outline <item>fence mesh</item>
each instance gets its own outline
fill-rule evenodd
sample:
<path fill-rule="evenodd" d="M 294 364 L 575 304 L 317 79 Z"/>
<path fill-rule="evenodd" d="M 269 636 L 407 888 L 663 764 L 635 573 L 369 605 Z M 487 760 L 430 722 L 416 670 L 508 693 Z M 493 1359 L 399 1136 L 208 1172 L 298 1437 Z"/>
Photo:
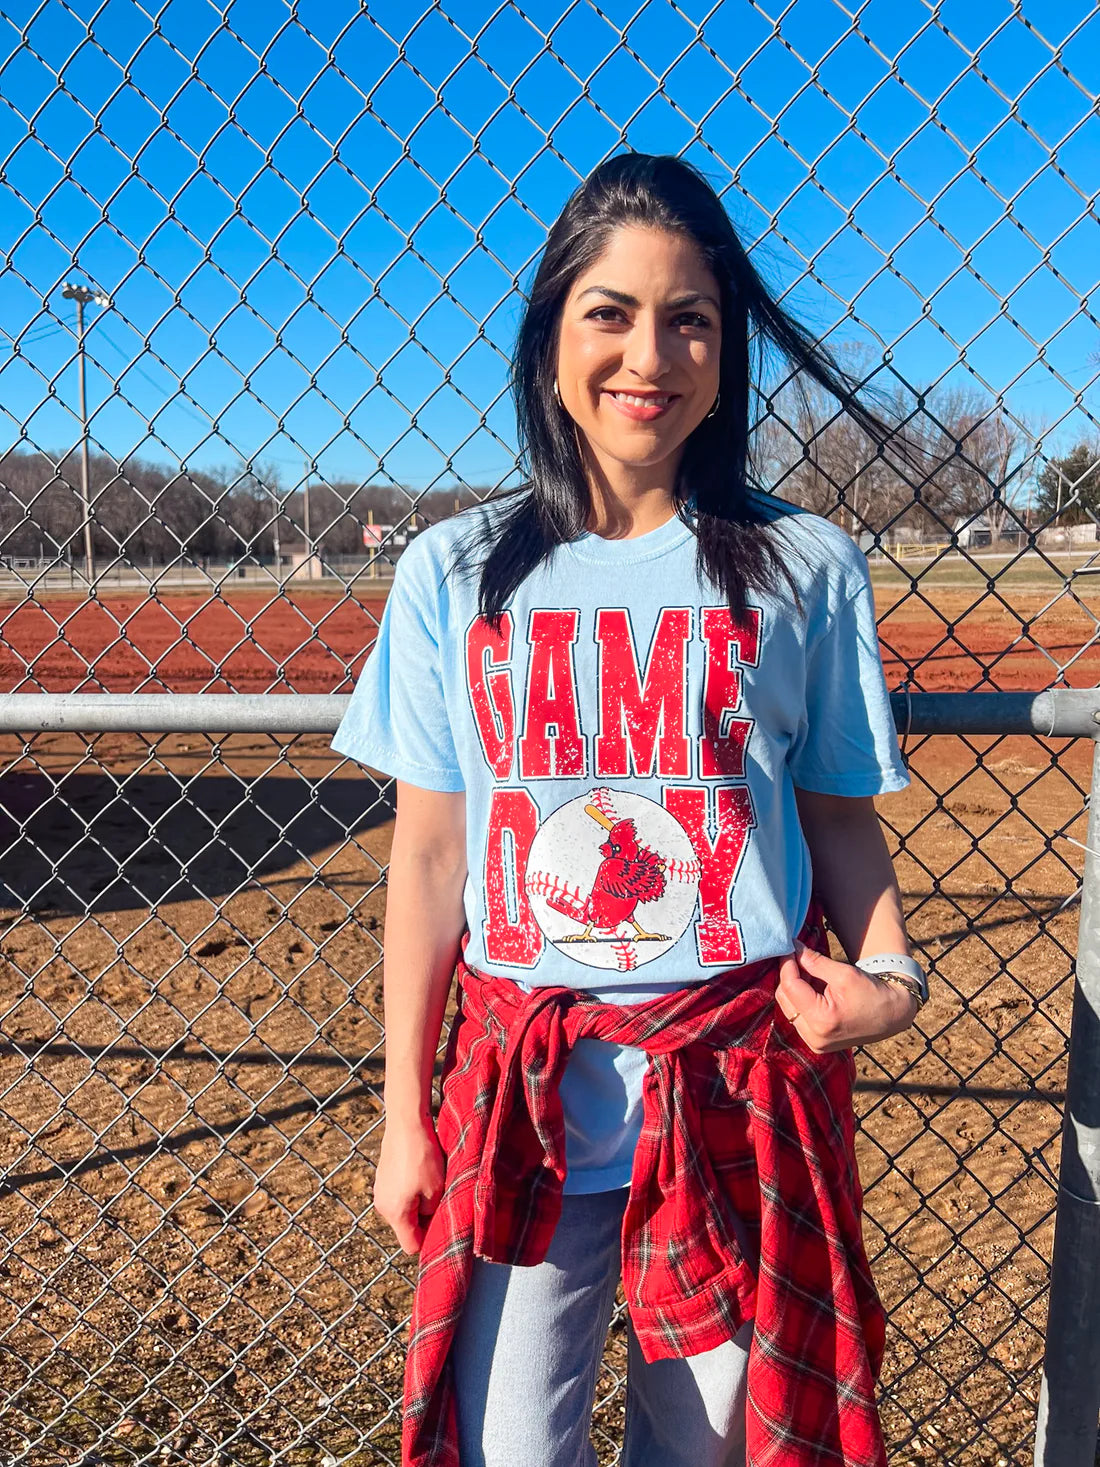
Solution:
<path fill-rule="evenodd" d="M 0 420 L 0 686 L 7 691 L 348 691 L 373 636 L 395 559 L 422 526 L 517 479 L 506 367 L 521 292 L 548 225 L 578 178 L 617 146 L 683 153 L 713 178 L 765 274 L 921 448 L 921 474 L 891 471 L 828 402 L 775 375 L 757 399 L 756 461 L 767 485 L 864 537 L 891 685 L 973 691 L 1097 682 L 1095 320 L 1091 307 L 1099 8 L 1082 3 L 726 4 L 704 14 L 677 4 L 307 7 L 46 4 L 3 7 Z M 402 1343 L 414 1268 L 369 1206 L 382 1068 L 380 936 L 392 815 L 390 788 L 335 759 L 322 737 L 70 734 L 0 737 L 0 1148 L 1 1460 L 22 1464 L 161 1462 L 329 1467 L 397 1460 Z M 1045 1316 L 1088 754 L 1043 738 L 907 738 L 912 789 L 883 803 L 914 940 L 933 971 L 934 995 L 915 1030 L 860 1055 L 858 1104 L 869 1245 L 891 1322 L 883 1401 L 892 1462 L 1001 1467 L 1029 1462 Z M 602 1461 L 614 1462 L 623 1406 L 625 1320 L 617 1313 L 600 1379 L 594 1432 Z"/>

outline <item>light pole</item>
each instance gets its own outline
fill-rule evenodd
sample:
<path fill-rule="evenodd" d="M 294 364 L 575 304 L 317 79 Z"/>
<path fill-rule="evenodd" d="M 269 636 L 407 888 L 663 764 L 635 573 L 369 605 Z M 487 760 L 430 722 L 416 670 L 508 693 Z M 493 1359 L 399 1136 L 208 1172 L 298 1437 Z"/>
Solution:
<path fill-rule="evenodd" d="M 110 298 L 93 288 L 66 282 L 62 290 L 63 298 L 76 301 L 77 307 L 78 367 L 80 410 L 82 430 L 82 487 L 83 523 L 86 578 L 90 587 L 94 582 L 94 558 L 89 481 L 89 452 L 86 395 L 84 306 L 93 302 L 105 308 L 111 306 Z"/>

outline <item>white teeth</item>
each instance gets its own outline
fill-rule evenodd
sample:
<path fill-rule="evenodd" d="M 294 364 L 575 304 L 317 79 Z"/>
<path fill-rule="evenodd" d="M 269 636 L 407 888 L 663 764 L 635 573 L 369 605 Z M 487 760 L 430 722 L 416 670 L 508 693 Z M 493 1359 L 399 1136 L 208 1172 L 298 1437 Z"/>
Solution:
<path fill-rule="evenodd" d="M 640 396 L 619 392 L 611 393 L 617 400 L 635 405 L 650 406 L 666 406 L 671 400 L 671 396 Z"/>

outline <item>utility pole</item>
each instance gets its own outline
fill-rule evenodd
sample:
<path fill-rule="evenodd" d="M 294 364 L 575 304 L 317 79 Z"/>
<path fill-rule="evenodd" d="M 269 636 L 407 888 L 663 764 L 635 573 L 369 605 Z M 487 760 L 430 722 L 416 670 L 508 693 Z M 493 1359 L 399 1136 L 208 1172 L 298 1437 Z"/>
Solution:
<path fill-rule="evenodd" d="M 63 298 L 76 301 L 77 307 L 78 367 L 80 413 L 82 432 L 82 491 L 85 570 L 89 587 L 93 585 L 95 573 L 89 481 L 89 450 L 86 396 L 84 307 L 92 302 L 106 308 L 111 305 L 110 298 L 93 288 L 66 282 L 62 290 Z"/>

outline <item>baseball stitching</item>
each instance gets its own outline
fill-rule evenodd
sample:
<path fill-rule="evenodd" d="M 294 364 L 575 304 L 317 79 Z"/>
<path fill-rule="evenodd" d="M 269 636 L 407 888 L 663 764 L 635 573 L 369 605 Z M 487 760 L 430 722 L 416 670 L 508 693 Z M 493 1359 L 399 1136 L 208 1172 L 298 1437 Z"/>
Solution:
<path fill-rule="evenodd" d="M 536 895 L 544 899 L 553 909 L 582 923 L 586 921 L 586 902 L 580 890 L 548 872 L 537 871 L 526 873 L 525 890 L 528 895 Z"/>
<path fill-rule="evenodd" d="M 637 965 L 637 949 L 632 942 L 621 939 L 611 944 L 611 948 L 616 960 L 616 965 L 619 971 L 632 971 Z"/>
<path fill-rule="evenodd" d="M 618 821 L 618 815 L 614 807 L 610 790 L 604 787 L 600 787 L 592 791 L 591 802 L 606 817 L 613 821 Z"/>

